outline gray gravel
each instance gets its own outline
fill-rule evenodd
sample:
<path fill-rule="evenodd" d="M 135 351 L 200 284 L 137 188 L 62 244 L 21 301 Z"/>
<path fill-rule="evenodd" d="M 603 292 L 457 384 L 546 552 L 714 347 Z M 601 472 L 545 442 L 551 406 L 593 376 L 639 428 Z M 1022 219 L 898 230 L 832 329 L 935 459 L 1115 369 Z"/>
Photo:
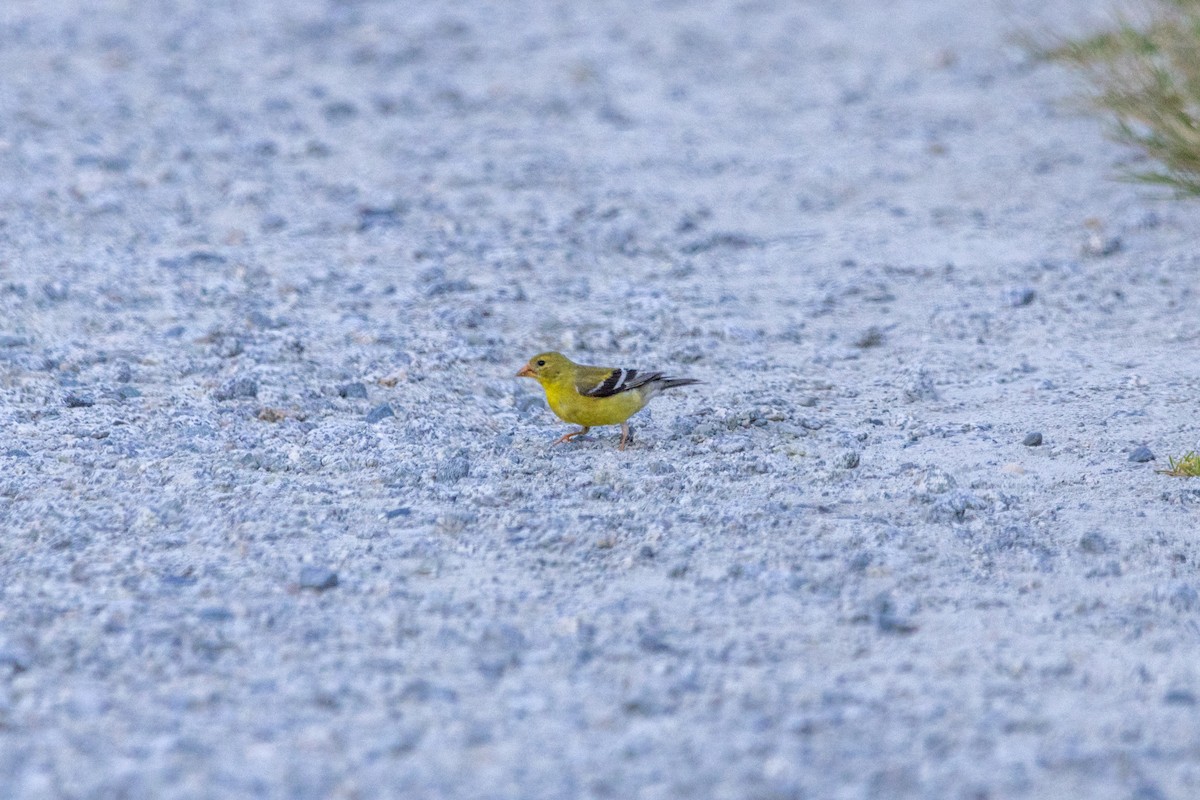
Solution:
<path fill-rule="evenodd" d="M 1073 79 L 1011 45 L 1016 26 L 1081 19 L 1096 3 L 844 2 L 397 3 L 321 0 L 0 3 L 0 773 L 4 798 L 1188 798 L 1200 796 L 1200 484 L 1156 473 L 1167 457 L 1200 448 L 1197 208 L 1109 178 L 1132 157 L 1067 106 Z M 531 354 L 550 348 L 592 362 L 665 370 L 705 381 L 655 400 L 624 453 L 612 428 L 551 449 L 564 431 L 533 384 L 511 377 Z"/>

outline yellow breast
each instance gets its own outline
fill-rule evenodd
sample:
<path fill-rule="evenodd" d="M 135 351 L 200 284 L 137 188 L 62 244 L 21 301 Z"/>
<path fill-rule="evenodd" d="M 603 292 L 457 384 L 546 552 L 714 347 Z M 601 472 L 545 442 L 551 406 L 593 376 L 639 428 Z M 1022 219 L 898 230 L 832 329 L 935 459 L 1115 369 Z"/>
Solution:
<path fill-rule="evenodd" d="M 589 397 L 578 394 L 573 387 L 562 387 L 547 384 L 545 388 L 548 402 L 555 414 L 565 421 L 587 427 L 619 424 L 625 421 L 645 405 L 645 401 L 640 391 L 634 390 L 602 398 Z"/>

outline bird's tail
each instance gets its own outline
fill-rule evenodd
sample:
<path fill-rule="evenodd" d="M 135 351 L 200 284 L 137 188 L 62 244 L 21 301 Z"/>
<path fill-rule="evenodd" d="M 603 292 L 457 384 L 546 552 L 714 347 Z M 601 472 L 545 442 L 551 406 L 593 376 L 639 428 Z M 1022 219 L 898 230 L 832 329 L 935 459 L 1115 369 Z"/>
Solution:
<path fill-rule="evenodd" d="M 702 382 L 698 379 L 684 378 L 671 378 L 665 376 L 656 380 L 655 383 L 660 390 L 690 385 Z"/>
<path fill-rule="evenodd" d="M 654 377 L 642 386 L 641 390 L 643 394 L 643 398 L 647 402 L 661 391 L 667 389 L 699 383 L 700 381 L 696 379 L 686 378 L 673 378 L 659 375 Z"/>

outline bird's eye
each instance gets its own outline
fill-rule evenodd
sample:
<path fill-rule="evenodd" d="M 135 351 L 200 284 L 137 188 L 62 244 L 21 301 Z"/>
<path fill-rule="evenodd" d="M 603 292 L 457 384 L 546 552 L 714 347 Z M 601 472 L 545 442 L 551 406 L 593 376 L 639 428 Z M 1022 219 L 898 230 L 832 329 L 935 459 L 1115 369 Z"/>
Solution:
<path fill-rule="evenodd" d="M 536 363 L 537 366 L 541 367 L 545 366 L 546 362 L 544 359 L 539 359 Z"/>

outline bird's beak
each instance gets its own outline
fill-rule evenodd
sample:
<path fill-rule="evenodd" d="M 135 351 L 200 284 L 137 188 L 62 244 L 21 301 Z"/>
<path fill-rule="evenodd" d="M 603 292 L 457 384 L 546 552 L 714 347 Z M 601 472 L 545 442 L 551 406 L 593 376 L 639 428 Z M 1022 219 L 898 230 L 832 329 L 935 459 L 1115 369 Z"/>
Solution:
<path fill-rule="evenodd" d="M 532 378 L 536 375 L 527 363 L 516 373 L 516 377 L 528 377 Z"/>

